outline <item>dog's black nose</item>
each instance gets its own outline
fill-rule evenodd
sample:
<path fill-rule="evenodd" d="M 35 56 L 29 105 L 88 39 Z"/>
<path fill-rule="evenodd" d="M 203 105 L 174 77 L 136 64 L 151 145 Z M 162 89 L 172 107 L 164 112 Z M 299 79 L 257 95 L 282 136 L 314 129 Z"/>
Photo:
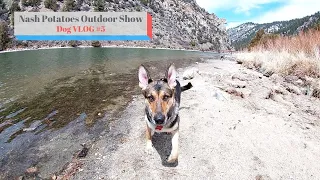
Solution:
<path fill-rule="evenodd" d="M 163 124 L 165 119 L 165 116 L 163 114 L 159 113 L 158 113 L 154 116 L 154 120 L 156 124 Z"/>

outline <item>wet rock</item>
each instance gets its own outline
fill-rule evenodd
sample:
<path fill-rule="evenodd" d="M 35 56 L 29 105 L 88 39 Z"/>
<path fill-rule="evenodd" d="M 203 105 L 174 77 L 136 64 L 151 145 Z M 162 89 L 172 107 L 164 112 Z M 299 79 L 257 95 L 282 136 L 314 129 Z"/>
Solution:
<path fill-rule="evenodd" d="M 183 79 L 185 80 L 189 79 L 193 79 L 196 73 L 199 73 L 199 70 L 196 68 L 191 68 L 186 70 L 185 70 L 183 74 Z"/>
<path fill-rule="evenodd" d="M 9 119 L 14 117 L 25 110 L 27 108 L 22 108 L 24 109 L 21 109 L 6 116 L 6 119 Z"/>
<path fill-rule="evenodd" d="M 6 120 L 6 121 L 0 124 L 0 133 L 6 128 L 12 125 L 13 125 L 12 120 Z"/>
<path fill-rule="evenodd" d="M 49 120 L 50 119 L 58 113 L 58 111 L 56 110 L 54 111 L 53 111 L 44 119 L 48 119 Z"/>
<path fill-rule="evenodd" d="M 35 130 L 41 125 L 42 121 L 38 120 L 34 122 L 29 126 L 31 127 L 27 128 L 24 128 L 23 131 L 26 132 L 34 131 Z"/>
<path fill-rule="evenodd" d="M 89 149 L 86 144 L 81 144 L 81 145 L 83 148 L 82 149 L 77 156 L 78 158 L 82 158 L 86 157 L 89 150 Z"/>
<path fill-rule="evenodd" d="M 20 135 L 23 131 L 22 129 L 24 125 L 24 122 L 27 120 L 22 120 L 24 121 L 21 121 L 13 125 L 7 126 L 8 127 L 4 126 L 3 128 L 0 136 L 1 137 L 0 140 L 0 144 L 4 142 L 6 142 L 8 143 L 12 141 L 16 136 Z"/>

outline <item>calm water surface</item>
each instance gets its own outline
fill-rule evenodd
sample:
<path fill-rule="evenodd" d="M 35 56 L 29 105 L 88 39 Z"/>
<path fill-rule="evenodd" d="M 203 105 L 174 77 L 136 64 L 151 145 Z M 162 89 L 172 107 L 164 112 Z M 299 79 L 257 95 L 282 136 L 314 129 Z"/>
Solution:
<path fill-rule="evenodd" d="M 169 63 L 175 63 L 177 68 L 181 68 L 197 61 L 201 61 L 201 58 L 211 58 L 218 54 L 186 51 L 133 48 L 64 48 L 62 49 L 52 49 L 29 51 L 15 52 L 0 54 L 0 133 L 7 133 L 6 138 L 1 137 L 0 142 L 7 142 L 24 132 L 23 128 L 33 128 L 43 125 L 52 128 L 58 128 L 63 127 L 75 119 L 81 114 L 86 114 L 85 120 L 87 125 L 92 125 L 103 115 L 108 114 L 113 117 L 124 108 L 133 95 L 138 93 L 137 78 L 137 69 L 140 64 L 144 64 L 149 67 L 150 72 L 154 71 L 159 74 L 158 68 L 162 74 Z M 24 126 L 10 131 L 10 125 L 19 123 Z"/>
<path fill-rule="evenodd" d="M 44 87 L 48 83 L 56 79 L 74 75 L 89 68 L 95 67 L 99 65 L 103 65 L 105 72 L 112 73 L 126 73 L 131 70 L 138 67 L 139 64 L 151 61 L 166 61 L 189 58 L 196 57 L 212 57 L 213 53 L 190 52 L 184 51 L 162 50 L 157 49 L 115 48 L 67 48 L 65 49 L 52 49 L 32 51 L 15 52 L 0 54 L 0 101 L 2 103 L 11 98 L 17 98 L 23 95 L 30 95 L 36 93 Z"/>

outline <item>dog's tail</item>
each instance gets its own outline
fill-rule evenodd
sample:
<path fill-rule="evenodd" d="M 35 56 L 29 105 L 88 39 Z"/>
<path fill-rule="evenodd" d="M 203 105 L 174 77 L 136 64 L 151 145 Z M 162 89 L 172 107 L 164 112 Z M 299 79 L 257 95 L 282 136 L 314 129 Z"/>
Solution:
<path fill-rule="evenodd" d="M 190 82 L 186 85 L 181 87 L 181 92 L 185 91 L 193 87 L 191 83 Z"/>

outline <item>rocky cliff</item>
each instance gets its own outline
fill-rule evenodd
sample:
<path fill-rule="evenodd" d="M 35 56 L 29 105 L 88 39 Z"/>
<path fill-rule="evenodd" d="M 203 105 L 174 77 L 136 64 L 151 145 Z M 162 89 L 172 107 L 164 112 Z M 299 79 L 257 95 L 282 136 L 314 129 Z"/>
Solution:
<path fill-rule="evenodd" d="M 155 47 L 174 48 L 193 49 L 218 51 L 231 49 L 225 26 L 225 20 L 218 18 L 215 14 L 211 14 L 207 12 L 197 4 L 195 0 L 99 0 L 95 1 L 87 0 L 68 0 L 64 1 L 48 0 L 42 1 L 38 0 L 22 0 L 18 3 L 22 11 L 98 11 L 119 12 L 124 11 L 128 12 L 133 11 L 145 11 L 150 13 L 153 17 L 153 38 L 151 42 L 139 41 L 128 41 L 124 42 L 116 41 L 111 42 L 105 41 L 100 43 L 103 45 L 119 45 L 140 46 Z M 36 42 L 19 42 L 15 41 L 10 44 L 11 47 L 23 46 L 28 47 L 59 46 L 64 46 L 68 45 L 67 42 L 60 41 Z M 90 45 L 92 42 L 84 41 L 82 42 L 77 42 L 76 45 Z M 7 2 L 7 4 L 11 4 L 8 8 L 9 10 L 13 2 Z M 10 10 L 7 17 L 10 17 Z M 47 5 L 49 1 L 51 5 Z M 29 1 L 32 3 L 25 3 Z M 11 29 L 11 36 L 13 31 Z"/>

